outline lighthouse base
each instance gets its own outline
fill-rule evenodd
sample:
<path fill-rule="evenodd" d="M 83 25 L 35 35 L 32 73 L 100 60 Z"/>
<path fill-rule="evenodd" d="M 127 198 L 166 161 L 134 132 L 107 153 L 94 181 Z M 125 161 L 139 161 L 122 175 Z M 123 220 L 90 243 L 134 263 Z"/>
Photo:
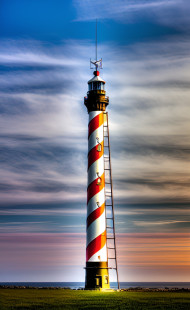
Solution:
<path fill-rule="evenodd" d="M 87 262 L 86 265 L 86 274 L 85 285 L 85 289 L 94 290 L 110 289 L 109 277 L 108 268 L 108 263 L 106 262 Z"/>

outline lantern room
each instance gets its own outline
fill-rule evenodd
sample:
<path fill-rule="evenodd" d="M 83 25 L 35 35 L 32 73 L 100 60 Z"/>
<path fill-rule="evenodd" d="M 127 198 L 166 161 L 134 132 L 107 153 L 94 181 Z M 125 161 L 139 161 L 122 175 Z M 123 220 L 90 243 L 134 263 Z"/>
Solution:
<path fill-rule="evenodd" d="M 88 110 L 88 112 L 95 111 L 105 111 L 106 107 L 109 103 L 109 98 L 110 97 L 106 96 L 105 86 L 105 82 L 99 75 L 99 71 L 95 70 L 97 71 L 94 71 L 94 77 L 88 81 L 88 90 L 87 97 L 84 98 L 84 103 Z"/>
<path fill-rule="evenodd" d="M 101 90 L 105 91 L 105 82 L 99 75 L 99 71 L 94 71 L 94 77 L 90 80 L 88 82 L 88 91 L 97 90 Z"/>

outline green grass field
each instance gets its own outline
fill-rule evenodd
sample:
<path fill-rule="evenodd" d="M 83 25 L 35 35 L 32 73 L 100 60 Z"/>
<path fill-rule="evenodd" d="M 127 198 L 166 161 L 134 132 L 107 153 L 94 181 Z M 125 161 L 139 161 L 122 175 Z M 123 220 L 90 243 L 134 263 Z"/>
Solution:
<path fill-rule="evenodd" d="M 78 291 L 58 289 L 0 289 L 0 309 L 3 310 L 22 310 L 32 310 L 37 309 L 50 310 L 54 309 L 58 310 L 65 309 L 125 309 L 137 310 L 162 309 L 168 310 L 183 309 L 190 309 L 190 292 L 129 292 L 125 291 L 121 292 L 110 292 L 88 291 Z"/>

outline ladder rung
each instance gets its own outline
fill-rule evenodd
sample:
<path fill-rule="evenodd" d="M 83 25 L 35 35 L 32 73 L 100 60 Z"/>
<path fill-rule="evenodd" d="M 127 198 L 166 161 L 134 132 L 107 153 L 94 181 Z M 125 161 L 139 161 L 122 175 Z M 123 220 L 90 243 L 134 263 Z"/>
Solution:
<path fill-rule="evenodd" d="M 113 249 L 114 250 L 116 248 L 108 247 L 106 248 L 109 249 Z"/>
<path fill-rule="evenodd" d="M 107 218 L 105 219 L 112 220 L 113 220 L 113 216 L 112 218 Z"/>
<path fill-rule="evenodd" d="M 106 168 L 103 170 L 110 170 L 110 168 Z"/>
<path fill-rule="evenodd" d="M 108 237 L 105 239 L 115 239 L 115 237 Z"/>
<path fill-rule="evenodd" d="M 116 259 L 116 257 L 111 258 L 113 257 L 108 257 L 108 259 Z"/>
<path fill-rule="evenodd" d="M 114 228 L 110 226 L 106 226 L 106 228 L 112 229 Z"/>
<path fill-rule="evenodd" d="M 112 184 L 109 182 L 105 182 L 105 184 Z"/>

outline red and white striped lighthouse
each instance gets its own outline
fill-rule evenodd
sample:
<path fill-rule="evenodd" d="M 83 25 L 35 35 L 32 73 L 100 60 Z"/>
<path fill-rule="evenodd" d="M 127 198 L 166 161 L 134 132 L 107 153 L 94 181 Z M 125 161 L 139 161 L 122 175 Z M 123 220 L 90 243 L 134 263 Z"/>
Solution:
<path fill-rule="evenodd" d="M 98 65 L 101 64 L 101 59 L 100 61 L 92 62 L 95 66 L 96 70 L 94 71 L 94 75 L 92 79 L 88 81 L 88 90 L 87 97 L 84 98 L 84 103 L 87 108 L 89 116 L 88 131 L 88 173 L 87 196 L 87 231 L 86 254 L 86 270 L 85 289 L 110 289 L 109 276 L 108 258 L 107 235 L 106 203 L 105 174 L 105 166 L 104 139 L 105 127 L 108 127 L 108 122 L 107 118 L 106 107 L 109 103 L 109 99 L 106 95 L 105 88 L 105 81 L 99 76 Z M 115 230 L 114 232 L 114 238 L 115 236 Z"/>

